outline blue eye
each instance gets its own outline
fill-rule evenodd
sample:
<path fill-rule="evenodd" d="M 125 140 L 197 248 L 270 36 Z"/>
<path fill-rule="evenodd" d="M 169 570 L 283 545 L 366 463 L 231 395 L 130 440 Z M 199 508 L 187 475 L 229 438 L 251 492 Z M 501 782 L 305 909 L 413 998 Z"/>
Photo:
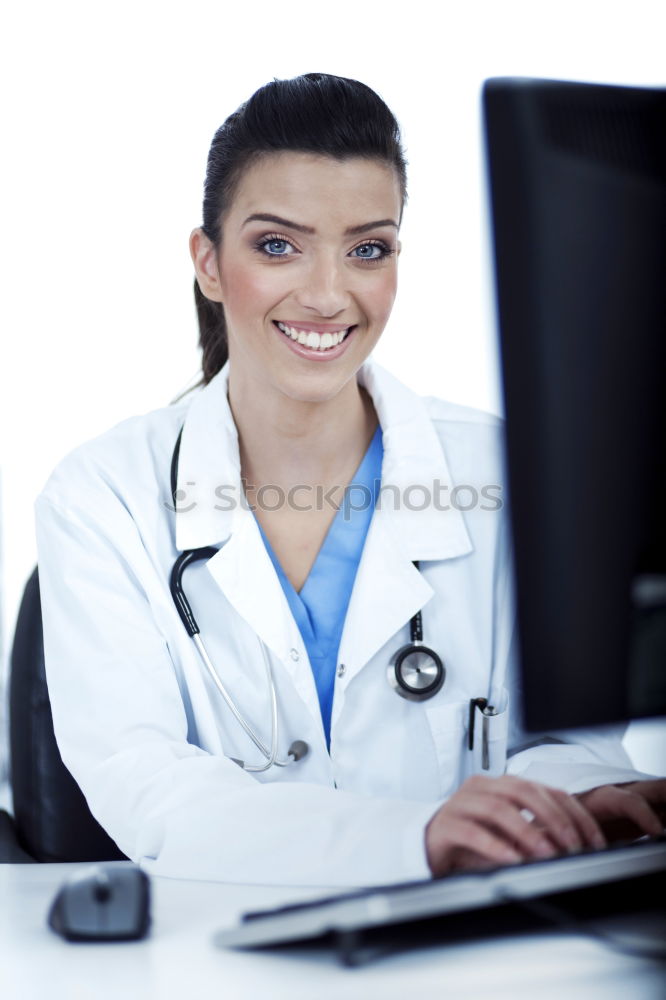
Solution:
<path fill-rule="evenodd" d="M 358 247 L 356 247 L 354 252 L 358 251 L 377 250 L 380 252 L 376 255 L 368 254 L 362 254 L 360 259 L 379 259 L 382 255 L 382 251 L 384 248 L 380 244 L 368 243 Z"/>
<path fill-rule="evenodd" d="M 262 248 L 270 256 L 286 256 L 286 253 L 282 253 L 279 249 L 276 252 L 275 247 L 286 247 L 291 245 L 287 240 L 280 238 L 268 238 L 258 244 L 258 247 Z"/>
<path fill-rule="evenodd" d="M 395 254 L 395 250 L 392 249 L 384 243 L 380 241 L 374 241 L 360 245 L 351 252 L 355 255 L 357 251 L 363 251 L 355 258 L 370 263 L 378 262 L 388 258 Z M 379 252 L 376 254 L 371 253 L 375 250 Z"/>

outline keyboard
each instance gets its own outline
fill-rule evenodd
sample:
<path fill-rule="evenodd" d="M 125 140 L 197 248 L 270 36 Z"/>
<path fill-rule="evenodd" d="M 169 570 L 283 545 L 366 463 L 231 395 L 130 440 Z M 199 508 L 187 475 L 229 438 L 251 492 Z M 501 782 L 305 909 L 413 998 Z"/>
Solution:
<path fill-rule="evenodd" d="M 236 925 L 217 932 L 213 940 L 217 946 L 246 948 L 277 945 L 317 938 L 330 934 L 347 935 L 372 929 L 474 911 L 518 901 L 524 901 L 637 878 L 657 890 L 656 876 L 666 874 L 666 835 L 609 846 L 599 850 L 589 849 L 545 860 L 535 860 L 473 872 L 457 872 L 438 878 L 355 890 L 244 914 Z"/>

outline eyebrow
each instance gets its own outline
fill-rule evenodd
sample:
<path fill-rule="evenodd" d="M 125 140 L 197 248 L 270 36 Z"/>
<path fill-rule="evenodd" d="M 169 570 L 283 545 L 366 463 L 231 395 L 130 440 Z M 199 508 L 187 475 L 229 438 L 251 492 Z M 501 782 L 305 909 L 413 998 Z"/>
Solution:
<path fill-rule="evenodd" d="M 269 222 L 307 234 L 316 234 L 315 229 L 283 218 L 272 214 L 262 213 L 256 213 L 249 216 L 244 222 L 241 227 L 242 228 L 250 222 L 255 221 L 260 221 Z M 390 219 L 385 219 L 348 227 L 344 232 L 344 236 L 358 235 L 379 227 L 388 226 L 392 226 L 398 229 L 397 223 Z"/>

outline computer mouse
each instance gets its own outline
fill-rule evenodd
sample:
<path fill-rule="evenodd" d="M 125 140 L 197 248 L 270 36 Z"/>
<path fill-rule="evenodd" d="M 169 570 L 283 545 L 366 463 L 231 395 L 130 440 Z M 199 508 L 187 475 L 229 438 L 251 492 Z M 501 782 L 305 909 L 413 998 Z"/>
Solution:
<path fill-rule="evenodd" d="M 98 864 L 79 871 L 63 884 L 52 903 L 48 917 L 49 927 L 70 941 L 114 941 L 140 939 L 147 933 L 150 922 L 150 889 L 148 876 L 135 865 L 123 863 Z"/>

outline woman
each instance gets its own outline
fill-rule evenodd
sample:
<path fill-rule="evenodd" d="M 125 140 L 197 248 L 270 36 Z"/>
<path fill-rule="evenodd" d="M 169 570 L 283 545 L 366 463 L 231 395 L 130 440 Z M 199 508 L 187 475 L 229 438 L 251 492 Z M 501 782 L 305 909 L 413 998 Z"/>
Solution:
<path fill-rule="evenodd" d="M 389 317 L 396 292 L 400 226 L 406 195 L 405 166 L 396 120 L 379 97 L 364 84 L 322 73 L 265 85 L 225 122 L 212 141 L 201 225 L 190 237 L 203 352 L 203 384 L 175 405 L 129 420 L 75 451 L 56 468 L 37 502 L 37 527 L 48 680 L 58 743 L 94 814 L 124 852 L 157 874 L 265 883 L 365 884 L 415 878 L 463 867 L 511 862 L 605 842 L 604 829 L 619 816 L 635 834 L 662 830 L 654 808 L 664 787 L 633 772 L 616 734 L 582 733 L 575 746 L 550 736 L 527 748 L 517 726 L 506 526 L 501 501 L 499 421 L 482 413 L 416 395 L 368 359 Z M 203 651 L 189 637 L 168 588 L 173 564 L 183 551 L 208 548 L 184 570 L 183 585 L 200 628 Z M 423 608 L 423 641 L 435 651 L 423 676 L 401 672 L 395 654 L 409 642 Z M 425 351 L 417 330 L 408 330 L 410 349 Z M 470 703 L 477 734 L 469 747 Z M 497 713 L 482 715 L 482 697 Z"/>

